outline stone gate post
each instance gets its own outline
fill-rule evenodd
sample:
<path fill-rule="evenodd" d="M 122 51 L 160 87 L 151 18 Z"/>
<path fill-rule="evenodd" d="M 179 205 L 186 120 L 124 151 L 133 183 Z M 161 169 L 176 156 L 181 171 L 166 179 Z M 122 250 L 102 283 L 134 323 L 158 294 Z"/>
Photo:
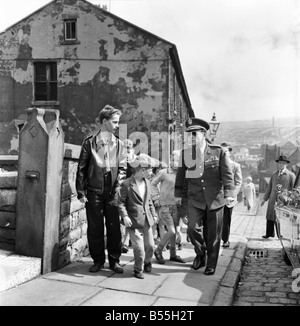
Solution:
<path fill-rule="evenodd" d="M 20 132 L 19 145 L 18 177 L 17 188 L 16 236 L 15 249 L 17 254 L 35 257 L 40 257 L 42 261 L 42 269 L 41 273 L 45 274 L 58 269 L 59 263 L 59 229 L 62 176 L 64 149 L 64 134 L 59 121 L 59 110 L 31 108 L 27 110 L 28 118 Z"/>

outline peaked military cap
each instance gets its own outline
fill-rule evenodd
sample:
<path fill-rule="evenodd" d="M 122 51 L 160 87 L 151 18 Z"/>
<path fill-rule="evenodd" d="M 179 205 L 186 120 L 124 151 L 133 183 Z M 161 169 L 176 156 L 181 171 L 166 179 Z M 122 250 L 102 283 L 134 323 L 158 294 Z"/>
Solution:
<path fill-rule="evenodd" d="M 290 162 L 287 158 L 286 156 L 280 155 L 278 159 L 277 158 L 276 162 L 282 161 L 286 161 L 284 162 L 290 163 Z"/>
<path fill-rule="evenodd" d="M 197 118 L 193 117 L 187 119 L 185 125 L 187 129 L 186 128 L 186 132 L 190 132 L 199 130 L 203 130 L 208 131 L 210 128 L 210 126 L 208 122 L 202 119 Z"/>

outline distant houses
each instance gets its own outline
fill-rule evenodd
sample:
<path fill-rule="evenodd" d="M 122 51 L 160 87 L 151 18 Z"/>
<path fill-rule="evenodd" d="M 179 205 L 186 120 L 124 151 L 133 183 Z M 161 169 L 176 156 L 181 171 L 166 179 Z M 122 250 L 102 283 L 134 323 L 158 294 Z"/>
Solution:
<path fill-rule="evenodd" d="M 265 192 L 272 173 L 278 169 L 276 161 L 280 155 L 284 155 L 288 158 L 290 162 L 287 166 L 289 170 L 293 171 L 296 165 L 300 167 L 300 147 L 296 146 L 292 141 L 288 141 L 281 146 L 264 144 L 253 146 L 233 146 L 232 158 L 241 164 L 244 182 L 248 175 L 252 176 L 254 183 L 259 185 L 259 192 L 261 193 Z"/>

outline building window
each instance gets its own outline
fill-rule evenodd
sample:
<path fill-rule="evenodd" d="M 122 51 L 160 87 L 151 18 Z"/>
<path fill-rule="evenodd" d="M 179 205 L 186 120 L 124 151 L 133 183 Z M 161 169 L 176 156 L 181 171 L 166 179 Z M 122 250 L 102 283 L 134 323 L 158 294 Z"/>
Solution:
<path fill-rule="evenodd" d="M 64 32 L 65 36 L 64 37 L 65 41 L 76 41 L 77 39 L 77 20 L 75 19 L 68 19 L 64 21 Z"/>
<path fill-rule="evenodd" d="M 35 95 L 35 101 L 57 101 L 57 88 L 58 84 L 57 79 L 57 62 L 34 62 L 35 74 L 35 83 L 34 87 Z"/>

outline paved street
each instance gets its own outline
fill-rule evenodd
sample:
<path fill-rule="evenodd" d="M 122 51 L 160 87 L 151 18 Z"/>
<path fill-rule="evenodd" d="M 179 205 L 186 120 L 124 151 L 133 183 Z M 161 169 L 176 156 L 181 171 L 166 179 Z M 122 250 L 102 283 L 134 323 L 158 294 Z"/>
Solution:
<path fill-rule="evenodd" d="M 292 275 L 293 267 L 288 265 L 283 261 L 282 248 L 280 242 L 277 237 L 266 239 L 260 238 L 265 232 L 265 219 L 266 203 L 264 207 L 259 207 L 257 215 L 250 218 L 254 220 L 249 227 L 244 230 L 243 235 L 248 238 L 248 249 L 246 258 L 241 275 L 241 278 L 237 288 L 233 302 L 233 306 L 300 306 L 300 293 L 295 293 L 292 289 L 292 284 L 295 279 Z M 235 218 L 233 226 L 233 232 L 237 232 L 241 228 L 240 223 L 243 216 L 241 213 L 240 216 Z M 300 279 L 298 282 L 298 292 L 300 289 Z"/>
<path fill-rule="evenodd" d="M 165 251 L 166 265 L 158 265 L 153 257 L 153 268 L 151 273 L 145 273 L 145 280 L 140 280 L 133 277 L 133 261 L 132 248 L 128 253 L 121 256 L 121 263 L 124 268 L 124 274 L 116 274 L 108 268 L 107 263 L 103 270 L 98 273 L 92 274 L 87 271 L 92 263 L 91 257 L 86 257 L 80 262 L 73 263 L 60 270 L 38 277 L 28 282 L 6 291 L 0 293 L 0 306 L 108 306 L 112 307 L 123 306 L 150 306 L 154 307 L 163 306 L 233 306 L 250 305 L 300 305 L 300 294 L 292 291 L 291 285 L 293 281 L 291 266 L 287 266 L 282 258 L 280 243 L 276 238 L 265 240 L 261 238 L 265 231 L 265 214 L 266 206 L 257 208 L 257 214 L 249 215 L 243 205 L 239 203 L 234 210 L 230 240 L 231 244 L 230 248 L 220 250 L 218 266 L 215 275 L 207 276 L 203 274 L 203 268 L 196 271 L 192 269 L 191 265 L 195 255 L 192 245 L 186 241 L 183 245 L 183 249 L 177 253 L 188 262 L 183 264 L 168 261 L 169 253 Z"/>

